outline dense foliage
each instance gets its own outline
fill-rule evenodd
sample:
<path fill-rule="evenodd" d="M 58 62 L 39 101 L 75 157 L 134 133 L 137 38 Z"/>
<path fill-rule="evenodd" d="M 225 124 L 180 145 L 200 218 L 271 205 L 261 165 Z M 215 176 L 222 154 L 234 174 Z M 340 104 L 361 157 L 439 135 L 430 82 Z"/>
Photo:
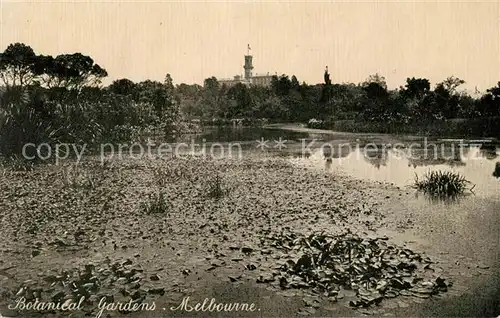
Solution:
<path fill-rule="evenodd" d="M 80 53 L 59 55 L 55 58 L 50 56 L 36 55 L 30 47 L 19 43 L 9 46 L 0 56 L 0 152 L 4 157 L 21 156 L 24 144 L 31 143 L 37 145 L 44 143 L 52 144 L 59 143 L 85 144 L 90 147 L 104 143 L 126 143 L 139 140 L 141 136 L 159 136 L 163 139 L 173 138 L 178 133 L 179 103 L 175 96 L 172 80 L 168 74 L 165 83 L 145 81 L 136 84 L 128 80 L 120 80 L 105 88 L 99 85 L 101 79 L 107 75 L 106 71 L 98 65 L 94 63 L 93 59 Z"/>
<path fill-rule="evenodd" d="M 308 123 L 311 128 L 328 128 L 347 131 L 378 132 L 414 132 L 418 126 L 423 132 L 441 134 L 453 133 L 475 135 L 488 135 L 500 133 L 498 126 L 500 111 L 500 85 L 489 89 L 480 97 L 474 98 L 458 87 L 466 82 L 458 78 L 452 76 L 439 83 L 432 90 L 430 80 L 423 78 L 408 78 L 404 86 L 394 90 L 389 90 L 383 77 L 377 74 L 370 76 L 365 82 L 358 84 L 332 84 L 326 71 L 324 83 L 312 85 L 304 83 L 300 84 L 295 75 L 290 78 L 286 75 L 274 76 L 270 87 L 250 86 L 239 84 L 230 87 L 220 84 L 215 77 L 206 79 L 203 86 L 182 84 L 177 86 L 176 90 L 181 99 L 181 108 L 183 113 L 192 118 L 219 119 L 244 118 L 265 118 L 271 121 L 299 122 Z M 422 124 L 430 126 L 423 128 Z"/>

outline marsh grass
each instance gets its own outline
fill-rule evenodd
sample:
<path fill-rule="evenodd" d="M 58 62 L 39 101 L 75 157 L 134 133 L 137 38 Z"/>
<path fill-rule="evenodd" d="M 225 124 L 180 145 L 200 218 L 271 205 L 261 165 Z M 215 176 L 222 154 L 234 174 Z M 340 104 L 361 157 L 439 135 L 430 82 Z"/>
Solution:
<path fill-rule="evenodd" d="M 147 201 L 143 202 L 141 206 L 142 210 L 147 214 L 167 214 L 171 210 L 171 206 L 165 194 L 161 191 L 149 195 Z"/>
<path fill-rule="evenodd" d="M 173 167 L 169 166 L 163 166 L 159 167 L 153 168 L 153 172 L 154 178 L 156 185 L 160 187 L 164 187 L 173 182 L 185 179 L 189 179 L 190 175 L 189 171 L 187 171 L 184 167 L 180 166 Z"/>
<path fill-rule="evenodd" d="M 475 186 L 458 173 L 450 171 L 433 171 L 425 173 L 421 180 L 416 175 L 415 179 L 415 187 L 419 190 L 425 193 L 436 197 L 451 198 L 461 195 L 468 191 L 472 192 Z"/>
<path fill-rule="evenodd" d="M 94 174 L 89 171 L 85 169 L 80 168 L 77 164 L 73 165 L 69 165 L 65 167 L 61 170 L 61 179 L 64 186 L 69 188 L 78 189 L 84 189 L 89 190 L 94 189 L 97 185 L 97 178 Z"/>
<path fill-rule="evenodd" d="M 208 189 L 207 193 L 208 197 L 215 199 L 219 199 L 226 195 L 228 193 L 228 189 L 224 187 L 222 178 L 217 174 L 213 179 L 208 182 Z"/>
<path fill-rule="evenodd" d="M 1 166 L 3 171 L 10 170 L 12 171 L 23 172 L 33 171 L 35 168 L 35 162 L 31 160 L 27 160 L 23 158 L 20 156 L 15 155 L 10 157 L 3 160 L 2 159 Z"/>

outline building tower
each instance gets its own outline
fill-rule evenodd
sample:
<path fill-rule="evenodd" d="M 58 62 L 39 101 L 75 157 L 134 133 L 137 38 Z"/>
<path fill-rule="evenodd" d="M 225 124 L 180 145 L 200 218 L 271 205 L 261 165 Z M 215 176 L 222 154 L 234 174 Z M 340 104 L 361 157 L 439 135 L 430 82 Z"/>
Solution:
<path fill-rule="evenodd" d="M 252 64 L 252 55 L 250 55 L 250 46 L 248 43 L 247 50 L 247 55 L 245 55 L 245 66 L 244 64 L 245 75 L 244 77 L 246 81 L 250 81 L 252 76 L 252 72 L 251 72 L 253 69 L 254 68 Z"/>

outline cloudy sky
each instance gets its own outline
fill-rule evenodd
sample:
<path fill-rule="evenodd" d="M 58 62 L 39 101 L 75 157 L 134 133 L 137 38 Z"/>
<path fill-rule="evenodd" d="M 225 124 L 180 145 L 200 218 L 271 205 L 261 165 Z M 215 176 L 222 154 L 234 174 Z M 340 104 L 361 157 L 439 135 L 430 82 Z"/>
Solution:
<path fill-rule="evenodd" d="M 314 83 L 322 82 L 324 67 L 328 64 L 333 82 L 361 82 L 370 74 L 378 73 L 386 77 L 389 87 L 401 86 L 407 77 L 425 77 L 436 83 L 451 75 L 467 80 L 467 88 L 485 90 L 500 81 L 500 1 L 435 2 L 427 1 L 397 3 L 393 1 L 318 1 L 314 2 L 256 1 L 211 2 L 151 1 L 35 1 L 1 1 L 1 51 L 10 43 L 21 42 L 28 44 L 38 53 L 55 55 L 63 53 L 80 52 L 90 56 L 108 71 L 110 79 L 127 78 L 137 81 L 148 79 L 163 80 L 166 73 L 171 73 L 175 83 L 202 83 L 204 78 L 214 76 L 221 78 L 243 73 L 243 57 L 249 43 L 254 57 L 254 72 L 261 73 L 295 74 L 299 80 Z"/>

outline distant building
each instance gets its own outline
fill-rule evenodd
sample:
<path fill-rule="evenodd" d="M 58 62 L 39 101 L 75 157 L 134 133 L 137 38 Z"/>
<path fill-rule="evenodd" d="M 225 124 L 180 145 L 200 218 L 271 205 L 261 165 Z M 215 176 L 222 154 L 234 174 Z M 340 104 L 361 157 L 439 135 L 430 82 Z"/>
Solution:
<path fill-rule="evenodd" d="M 254 69 L 253 64 L 253 57 L 250 53 L 250 47 L 248 44 L 248 50 L 247 55 L 244 56 L 245 62 L 244 67 L 243 65 L 244 71 L 244 76 L 238 75 L 234 76 L 234 78 L 230 79 L 220 79 L 218 80 L 220 84 L 224 84 L 228 86 L 232 86 L 240 83 L 245 85 L 266 86 L 270 86 L 272 81 L 273 75 L 268 74 L 257 74 L 253 75 L 252 70 Z"/>

